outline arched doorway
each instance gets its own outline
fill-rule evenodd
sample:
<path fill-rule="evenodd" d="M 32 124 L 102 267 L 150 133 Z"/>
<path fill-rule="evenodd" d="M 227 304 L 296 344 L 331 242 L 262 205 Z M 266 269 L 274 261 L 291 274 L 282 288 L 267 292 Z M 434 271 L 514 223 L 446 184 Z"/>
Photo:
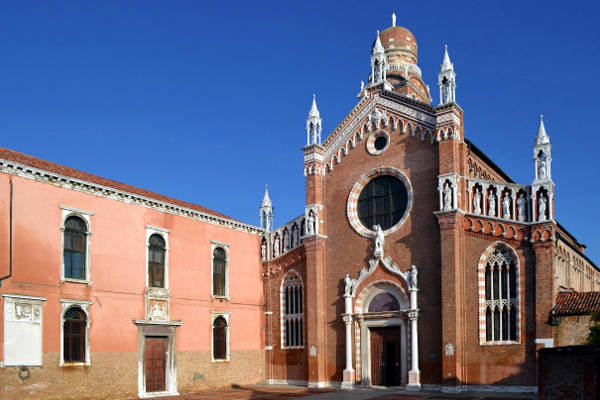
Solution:
<path fill-rule="evenodd" d="M 364 299 L 356 314 L 359 323 L 360 339 L 358 354 L 360 359 L 361 375 L 361 385 L 366 386 L 374 385 L 391 386 L 407 385 L 408 381 L 408 360 L 409 356 L 407 312 L 409 308 L 409 303 L 403 288 L 392 282 L 379 282 L 364 289 Z"/>

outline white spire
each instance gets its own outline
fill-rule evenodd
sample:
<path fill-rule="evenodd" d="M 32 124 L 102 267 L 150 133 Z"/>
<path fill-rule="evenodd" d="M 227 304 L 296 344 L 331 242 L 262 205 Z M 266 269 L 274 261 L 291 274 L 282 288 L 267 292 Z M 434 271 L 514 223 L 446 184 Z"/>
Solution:
<path fill-rule="evenodd" d="M 372 52 L 372 56 L 382 55 L 386 52 L 385 51 L 381 42 L 380 37 L 380 33 L 378 29 L 377 31 L 377 35 L 376 40 L 373 46 Z"/>
<path fill-rule="evenodd" d="M 537 135 L 535 139 L 535 143 L 536 145 L 540 145 L 549 143 L 549 138 L 546 132 L 545 127 L 543 120 L 543 116 L 544 115 L 540 114 L 540 120 Z"/>
<path fill-rule="evenodd" d="M 450 60 L 449 54 L 448 53 L 448 49 L 447 45 L 443 46 L 445 47 L 443 59 L 443 60 L 440 71 L 453 70 L 453 65 Z"/>
<path fill-rule="evenodd" d="M 320 113 L 317 107 L 316 100 L 316 96 L 317 95 L 313 94 L 313 99 L 310 111 L 309 112 L 306 125 L 307 135 L 307 146 L 315 144 L 320 145 L 321 143 L 322 121 L 320 117 Z"/>
<path fill-rule="evenodd" d="M 268 192 L 268 185 L 265 185 L 265 191 L 263 199 L 261 205 L 263 207 L 272 207 L 272 203 Z"/>
<path fill-rule="evenodd" d="M 392 12 L 392 26 L 395 27 L 396 25 L 396 16 L 395 12 Z"/>

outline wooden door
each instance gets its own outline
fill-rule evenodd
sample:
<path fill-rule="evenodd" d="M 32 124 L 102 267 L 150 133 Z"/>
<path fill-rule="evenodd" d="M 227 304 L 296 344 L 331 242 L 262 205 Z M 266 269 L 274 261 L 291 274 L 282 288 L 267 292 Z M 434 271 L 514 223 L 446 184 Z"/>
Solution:
<path fill-rule="evenodd" d="M 401 384 L 400 340 L 399 327 L 386 327 L 382 328 L 370 328 L 371 348 L 371 384 L 376 385 L 380 385 L 393 386 Z"/>
<path fill-rule="evenodd" d="M 167 337 L 145 337 L 145 355 L 144 359 L 146 383 L 146 392 L 166 391 L 166 384 L 165 380 L 166 376 L 166 359 Z"/>

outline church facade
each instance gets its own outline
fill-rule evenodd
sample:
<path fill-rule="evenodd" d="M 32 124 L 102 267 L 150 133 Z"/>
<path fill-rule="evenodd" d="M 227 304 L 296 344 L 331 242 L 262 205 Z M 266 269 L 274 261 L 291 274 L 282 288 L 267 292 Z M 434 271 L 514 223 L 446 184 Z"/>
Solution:
<path fill-rule="evenodd" d="M 455 70 L 446 48 L 438 77 L 439 105 L 432 106 L 433 96 L 420 73 L 417 41 L 408 29 L 395 25 L 395 17 L 392 26 L 377 34 L 371 53 L 369 81 L 361 86 L 358 103 L 322 142 L 322 120 L 314 97 L 307 120 L 303 171 L 306 181 L 306 205 L 300 215 L 279 227 L 273 226 L 273 205 L 267 189 L 260 208 L 260 227 L 244 223 L 209 209 L 8 150 L 0 148 L 0 227 L 2 271 L 0 291 L 1 383 L 17 398 L 104 398 L 171 395 L 212 387 L 263 382 L 300 384 L 315 387 L 402 386 L 409 389 L 438 388 L 454 391 L 470 387 L 493 387 L 499 390 L 536 390 L 537 349 L 554 346 L 557 329 L 550 319 L 559 291 L 591 292 L 600 290 L 600 269 L 584 255 L 585 246 L 555 220 L 550 140 L 541 117 L 537 135 L 532 134 L 533 179 L 526 183 L 516 183 L 463 134 L 463 111 L 457 103 Z"/>

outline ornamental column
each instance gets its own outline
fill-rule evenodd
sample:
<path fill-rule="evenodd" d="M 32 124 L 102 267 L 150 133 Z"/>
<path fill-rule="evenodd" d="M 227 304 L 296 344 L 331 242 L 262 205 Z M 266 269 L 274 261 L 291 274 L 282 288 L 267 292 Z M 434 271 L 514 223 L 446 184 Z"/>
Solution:
<path fill-rule="evenodd" d="M 352 311 L 352 296 L 349 290 L 347 289 L 344 294 L 345 302 L 345 313 L 343 316 L 343 320 L 345 324 L 346 342 L 345 350 L 346 352 L 346 366 L 343 372 L 343 381 L 341 385 L 342 389 L 353 389 L 355 381 L 355 372 L 353 368 L 352 357 L 352 324 L 353 320 Z"/>
<path fill-rule="evenodd" d="M 417 268 L 413 265 L 410 272 L 410 285 L 409 289 L 410 297 L 410 309 L 408 313 L 411 326 L 411 368 L 409 372 L 407 389 L 418 390 L 421 388 L 420 377 L 419 360 L 418 337 L 418 317 L 419 311 L 417 301 L 417 294 L 418 290 L 417 285 Z"/>

